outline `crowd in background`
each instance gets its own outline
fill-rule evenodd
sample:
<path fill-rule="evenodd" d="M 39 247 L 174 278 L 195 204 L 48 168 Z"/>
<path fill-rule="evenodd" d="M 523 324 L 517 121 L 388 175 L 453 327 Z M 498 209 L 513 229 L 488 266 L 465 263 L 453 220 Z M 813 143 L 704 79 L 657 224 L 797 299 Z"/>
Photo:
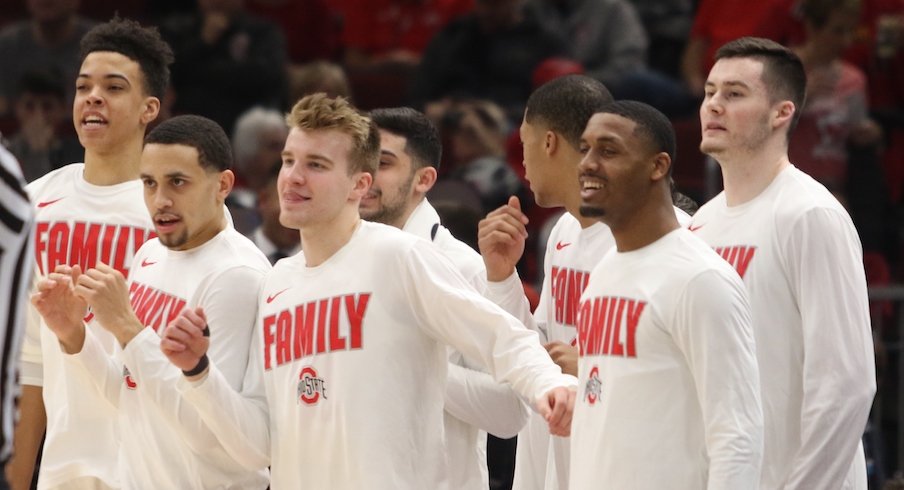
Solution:
<path fill-rule="evenodd" d="M 700 128 L 697 112 L 715 49 L 731 39 L 747 35 L 771 38 L 795 49 L 808 73 L 808 99 L 790 143 L 791 162 L 827 186 L 850 211 L 863 243 L 868 281 L 875 286 L 904 283 L 904 0 L 494 0 L 123 0 L 113 3 L 96 0 L 9 0 L 0 9 L 0 131 L 29 181 L 65 164 L 81 161 L 83 153 L 69 117 L 78 63 L 78 39 L 96 23 L 117 14 L 157 26 L 175 53 L 171 85 L 156 123 L 179 113 L 199 114 L 217 121 L 233 139 L 237 185 L 228 203 L 237 229 L 250 236 L 272 261 L 297 252 L 298 234 L 280 227 L 274 177 L 287 131 L 282 116 L 299 97 L 316 91 L 349 97 L 362 109 L 408 105 L 424 111 L 440 128 L 445 148 L 439 181 L 430 198 L 448 216 L 447 225 L 465 241 L 476 232 L 476 220 L 518 194 L 531 217 L 529 250 L 521 264 L 521 278 L 538 285 L 545 225 L 555 222 L 555 212 L 533 205 L 524 176 L 518 130 L 527 97 L 534 88 L 562 74 L 584 73 L 602 81 L 618 99 L 642 100 L 669 115 L 679 137 L 675 179 L 679 190 L 701 203 L 717 192 L 717 167 L 699 152 Z M 877 340 L 893 338 L 897 332 L 876 332 Z M 890 308 L 878 307 L 874 315 L 891 315 Z M 877 344 L 881 377 L 883 349 Z"/>

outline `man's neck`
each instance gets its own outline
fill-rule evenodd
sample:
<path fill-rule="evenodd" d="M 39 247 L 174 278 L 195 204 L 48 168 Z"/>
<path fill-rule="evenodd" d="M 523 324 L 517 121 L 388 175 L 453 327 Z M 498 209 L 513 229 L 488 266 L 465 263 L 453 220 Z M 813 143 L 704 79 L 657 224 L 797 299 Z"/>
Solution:
<path fill-rule="evenodd" d="M 669 233 L 680 227 L 676 217 L 671 201 L 670 193 L 665 192 L 660 195 L 655 195 L 645 200 L 643 205 L 632 216 L 624 218 L 618 223 L 608 223 L 613 234 L 618 252 L 630 252 L 650 245 Z"/>
<path fill-rule="evenodd" d="M 786 149 L 770 149 L 767 144 L 764 151 L 717 158 L 721 166 L 727 205 L 731 207 L 743 204 L 755 198 L 769 186 L 782 170 L 790 165 Z"/>
<path fill-rule="evenodd" d="M 306 227 L 300 230 L 301 244 L 307 267 L 315 267 L 321 265 L 336 253 L 350 241 L 361 220 L 356 206 L 352 208 L 347 208 L 334 220 L 323 225 Z"/>
<path fill-rule="evenodd" d="M 119 184 L 128 181 L 137 179 L 139 175 L 139 164 L 142 148 L 141 138 L 133 141 L 125 142 L 115 148 L 106 149 L 106 151 L 86 150 L 85 157 L 85 180 L 92 184 L 102 186 Z"/>

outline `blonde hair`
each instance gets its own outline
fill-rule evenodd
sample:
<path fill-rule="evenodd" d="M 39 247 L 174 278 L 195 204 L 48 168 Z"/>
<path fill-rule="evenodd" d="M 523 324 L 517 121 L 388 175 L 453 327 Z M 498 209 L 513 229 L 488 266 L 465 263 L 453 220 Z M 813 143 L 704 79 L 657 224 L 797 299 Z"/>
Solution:
<path fill-rule="evenodd" d="M 352 146 L 349 150 L 349 174 L 361 171 L 375 174 L 379 163 L 380 149 L 380 137 L 378 129 L 371 119 L 358 111 L 343 97 L 331 98 L 323 93 L 317 93 L 301 98 L 286 117 L 286 122 L 289 127 L 312 131 L 321 130 L 337 130 L 351 137 Z"/>

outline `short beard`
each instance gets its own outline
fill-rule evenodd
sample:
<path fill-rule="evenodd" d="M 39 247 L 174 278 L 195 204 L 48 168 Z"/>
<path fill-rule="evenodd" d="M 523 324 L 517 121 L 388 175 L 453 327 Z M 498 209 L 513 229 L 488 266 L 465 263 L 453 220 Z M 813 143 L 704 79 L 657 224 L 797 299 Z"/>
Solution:
<path fill-rule="evenodd" d="M 367 221 L 385 224 L 392 226 L 404 213 L 406 209 L 409 195 L 413 184 L 413 173 L 412 178 L 402 186 L 397 194 L 399 198 L 398 202 L 384 203 L 382 199 L 383 196 L 382 191 L 378 197 L 380 201 L 380 205 L 378 209 L 370 214 L 366 211 L 361 213 L 361 217 Z"/>
<path fill-rule="evenodd" d="M 588 206 L 587 205 L 583 205 L 579 208 L 579 212 L 582 217 L 588 217 L 586 218 L 595 217 L 601 217 L 605 215 L 605 211 L 601 208 Z"/>
<path fill-rule="evenodd" d="M 169 249 L 177 249 L 187 243 L 188 239 L 188 233 L 186 229 L 182 233 L 168 237 L 161 235 L 159 237 L 160 242 Z"/>

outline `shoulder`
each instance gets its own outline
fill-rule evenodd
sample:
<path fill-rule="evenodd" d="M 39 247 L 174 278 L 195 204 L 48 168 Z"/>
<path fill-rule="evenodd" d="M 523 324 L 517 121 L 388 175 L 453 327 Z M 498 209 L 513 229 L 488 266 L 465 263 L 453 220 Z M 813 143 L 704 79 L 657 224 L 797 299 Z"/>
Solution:
<path fill-rule="evenodd" d="M 778 177 L 780 181 L 773 201 L 776 223 L 780 230 L 787 226 L 792 226 L 806 217 L 822 214 L 827 214 L 843 216 L 850 220 L 849 215 L 837 199 L 824 186 L 808 175 L 795 167 L 791 167 Z"/>
<path fill-rule="evenodd" d="M 249 239 L 231 227 L 226 227 L 217 238 L 213 248 L 212 253 L 226 261 L 226 266 L 234 268 L 247 268 L 260 271 L 264 273 L 271 268 L 268 260 L 256 245 Z"/>
<path fill-rule="evenodd" d="M 478 252 L 463 242 L 454 237 L 445 227 L 441 227 L 434 242 L 434 243 L 459 270 L 464 276 L 469 278 L 475 275 L 485 276 L 485 266 L 482 258 Z"/>
<path fill-rule="evenodd" d="M 84 163 L 73 163 L 49 172 L 40 178 L 28 184 L 26 189 L 33 200 L 43 196 L 45 192 L 52 191 L 52 189 L 56 189 L 62 186 L 68 186 L 78 179 L 83 171 L 84 167 Z"/>
<path fill-rule="evenodd" d="M 692 217 L 691 219 L 692 223 L 696 218 L 709 216 L 726 207 L 725 193 L 723 191 L 701 206 L 699 208 Z"/>

